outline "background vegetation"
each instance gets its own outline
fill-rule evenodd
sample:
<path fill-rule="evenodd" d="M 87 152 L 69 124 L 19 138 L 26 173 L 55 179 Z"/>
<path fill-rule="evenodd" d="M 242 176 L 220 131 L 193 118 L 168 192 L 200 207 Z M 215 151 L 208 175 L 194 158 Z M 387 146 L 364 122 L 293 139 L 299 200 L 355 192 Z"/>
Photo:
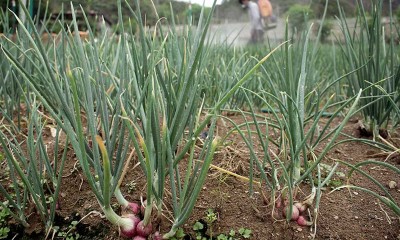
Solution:
<path fill-rule="evenodd" d="M 306 7 L 313 13 L 312 17 L 321 18 L 325 5 L 325 0 L 317 0 L 313 1 L 307 0 L 270 0 L 274 8 L 274 13 L 279 16 L 284 16 L 289 11 L 293 11 L 293 8 Z M 103 16 L 112 24 L 116 24 L 118 20 L 117 9 L 117 5 L 115 1 L 99 0 L 89 0 L 77 1 L 75 0 L 71 2 L 76 6 L 81 5 L 86 13 L 93 12 L 99 16 Z M 184 2 L 168 0 L 155 0 L 154 3 L 159 17 L 164 17 L 171 20 L 171 6 L 175 16 L 174 21 L 179 24 L 183 24 L 187 21 L 188 11 L 188 3 Z M 242 10 L 236 0 L 225 0 L 222 4 L 217 6 L 214 16 L 213 21 L 218 22 L 223 20 L 230 21 L 247 20 L 246 12 Z M 146 20 L 146 25 L 154 25 L 158 19 L 154 11 L 152 1 L 144 1 L 140 1 L 142 18 Z M 347 17 L 355 17 L 357 10 L 357 0 L 338 0 Z M 49 0 L 49 7 L 48 14 L 56 14 L 60 12 L 63 5 L 69 7 L 69 0 Z M 42 0 L 32 0 L 34 4 L 34 17 L 44 18 L 47 2 Z M 337 6 L 337 1 L 328 1 L 327 18 L 340 15 Z M 201 10 L 201 5 L 193 4 L 191 12 L 193 16 L 194 24 L 198 21 Z M 10 0 L 0 0 L 1 9 L 4 11 L 8 8 L 12 9 L 12 5 Z M 382 15 L 389 15 L 389 1 L 384 1 L 382 8 Z M 400 4 L 400 0 L 393 0 L 391 5 L 395 11 Z M 363 3 L 366 9 L 369 9 L 371 1 L 363 0 Z M 129 9 L 122 9 L 123 16 L 128 16 Z M 16 11 L 18 14 L 19 10 L 17 5 Z M 211 9 L 207 9 L 206 14 Z"/>

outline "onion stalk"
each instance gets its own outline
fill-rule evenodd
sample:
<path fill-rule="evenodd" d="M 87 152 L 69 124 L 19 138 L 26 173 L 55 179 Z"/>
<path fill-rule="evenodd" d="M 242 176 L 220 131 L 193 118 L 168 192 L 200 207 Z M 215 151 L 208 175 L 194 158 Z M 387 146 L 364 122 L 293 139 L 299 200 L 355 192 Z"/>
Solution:
<path fill-rule="evenodd" d="M 116 198 L 118 203 L 122 206 L 124 210 L 128 210 L 134 214 L 137 215 L 140 213 L 140 205 L 136 203 L 132 202 L 129 202 L 123 195 L 120 189 L 120 186 L 126 174 L 132 158 L 135 151 L 133 149 L 130 154 L 127 160 L 126 161 L 119 180 L 115 189 L 114 194 Z"/>
<path fill-rule="evenodd" d="M 140 220 L 136 215 L 130 214 L 122 217 L 115 213 L 111 207 L 110 200 L 109 202 L 110 196 L 110 183 L 111 177 L 110 162 L 106 148 L 102 139 L 98 134 L 96 137 L 96 141 L 100 149 L 102 155 L 103 161 L 104 178 L 103 185 L 104 183 L 103 190 L 104 196 L 103 211 L 107 220 L 108 220 L 119 228 L 121 236 L 128 237 L 130 238 L 135 236 L 136 232 L 136 228 Z M 123 197 L 121 198 L 122 194 L 120 192 L 119 188 L 115 191 L 118 200 L 129 206 L 129 204 Z"/>
<path fill-rule="evenodd" d="M 140 205 L 136 203 L 127 201 L 125 197 L 123 196 L 121 191 L 120 188 L 116 188 L 114 194 L 116 198 L 118 203 L 124 208 L 122 209 L 128 210 L 134 214 L 137 215 L 140 213 Z"/>
<path fill-rule="evenodd" d="M 107 220 L 114 225 L 118 227 L 120 235 L 124 237 L 131 238 L 135 236 L 136 234 L 136 228 L 140 220 L 138 217 L 132 214 L 123 216 L 119 216 L 119 215 L 115 213 L 111 206 L 110 206 L 103 208 L 103 211 Z"/>

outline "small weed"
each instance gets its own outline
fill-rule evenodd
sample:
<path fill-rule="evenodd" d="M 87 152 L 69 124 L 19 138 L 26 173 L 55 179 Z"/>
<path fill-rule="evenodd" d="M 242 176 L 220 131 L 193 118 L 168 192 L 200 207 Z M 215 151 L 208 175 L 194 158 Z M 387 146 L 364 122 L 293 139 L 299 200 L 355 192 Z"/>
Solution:
<path fill-rule="evenodd" d="M 205 221 L 209 224 L 210 224 L 214 223 L 217 219 L 217 217 L 213 210 L 214 209 L 208 209 L 206 212 L 206 216 Z"/>
<path fill-rule="evenodd" d="M 10 231 L 11 230 L 7 227 L 0 227 L 0 239 L 6 239 L 8 238 L 8 234 Z"/>
<path fill-rule="evenodd" d="M 54 226 L 54 230 L 58 232 L 57 235 L 57 236 L 66 240 L 76 240 L 80 238 L 80 234 L 75 231 L 76 229 L 76 227 L 79 222 L 77 221 L 72 221 L 68 228 L 64 230 L 59 230 L 61 229 L 57 226 Z"/>
<path fill-rule="evenodd" d="M 332 178 L 328 181 L 327 180 L 326 186 L 328 186 L 333 189 L 343 185 L 343 181 L 339 179 L 343 179 L 345 178 L 345 174 L 343 172 L 339 171 L 336 170 Z M 322 178 L 326 178 L 332 170 L 332 166 L 322 163 L 320 163 L 321 176 Z M 313 177 L 315 182 L 318 183 L 319 179 L 318 181 L 317 175 L 316 177 L 314 173 Z M 301 173 L 304 173 L 306 169 L 302 168 L 301 168 Z M 309 160 L 309 164 L 312 164 L 311 160 L 310 162 Z"/>
<path fill-rule="evenodd" d="M 239 232 L 239 233 L 243 238 L 248 239 L 250 238 L 251 234 L 252 231 L 250 229 L 240 228 L 238 232 Z"/>
<path fill-rule="evenodd" d="M 249 239 L 251 236 L 252 231 L 250 229 L 242 228 L 241 228 L 237 231 L 231 229 L 228 234 L 220 234 L 214 238 L 213 235 L 213 226 L 215 222 L 216 222 L 218 218 L 216 213 L 215 213 L 213 209 L 208 209 L 205 213 L 205 218 L 201 219 L 194 224 L 192 229 L 195 231 L 196 235 L 196 240 L 210 240 L 214 239 L 219 240 L 232 240 Z"/>
<path fill-rule="evenodd" d="M 136 183 L 135 181 L 131 181 L 125 185 L 128 189 L 127 192 L 130 193 L 134 192 L 136 189 Z"/>
<path fill-rule="evenodd" d="M 234 240 L 245 239 L 249 239 L 251 236 L 252 231 L 249 229 L 244 228 L 240 228 L 238 231 L 238 234 L 236 234 L 236 231 L 232 230 L 231 229 L 228 235 L 222 234 L 221 234 L 217 236 L 217 240 Z"/>
<path fill-rule="evenodd" d="M 206 215 L 205 220 L 209 227 L 209 233 L 211 240 L 213 237 L 213 224 L 217 219 L 217 217 L 214 211 L 212 210 L 214 209 L 209 209 L 206 211 Z"/>
<path fill-rule="evenodd" d="M 10 229 L 7 225 L 7 221 L 10 215 L 9 211 L 0 207 L 0 239 L 7 239 L 10 231 Z"/>
<path fill-rule="evenodd" d="M 337 188 L 343 185 L 343 182 L 341 180 L 333 179 L 329 181 L 328 185 L 333 189 Z"/>
<path fill-rule="evenodd" d="M 206 240 L 208 239 L 206 235 L 207 229 L 207 223 L 205 221 L 201 220 L 199 221 L 197 221 L 193 226 L 193 230 L 195 231 L 196 235 L 196 240 Z"/>
<path fill-rule="evenodd" d="M 204 228 L 204 224 L 200 223 L 202 222 L 197 221 L 193 226 L 193 230 L 197 232 L 202 231 Z"/>
<path fill-rule="evenodd" d="M 1 225 L 5 224 L 7 219 L 10 215 L 8 210 L 6 209 L 4 209 L 0 207 L 0 225 Z"/>
<path fill-rule="evenodd" d="M 171 240 L 182 240 L 186 235 L 183 230 L 182 228 L 178 228 L 177 232 L 176 232 L 174 237 L 171 238 Z"/>

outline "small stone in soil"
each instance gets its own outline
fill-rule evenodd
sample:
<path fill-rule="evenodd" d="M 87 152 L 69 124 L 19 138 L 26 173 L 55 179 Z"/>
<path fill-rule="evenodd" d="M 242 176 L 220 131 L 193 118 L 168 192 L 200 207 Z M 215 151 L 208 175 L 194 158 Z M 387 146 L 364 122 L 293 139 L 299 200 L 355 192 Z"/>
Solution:
<path fill-rule="evenodd" d="M 392 189 L 396 188 L 397 184 L 395 181 L 390 181 L 388 184 L 389 188 Z"/>
<path fill-rule="evenodd" d="M 89 203 L 87 203 L 83 206 L 85 210 L 89 209 L 93 206 Z"/>

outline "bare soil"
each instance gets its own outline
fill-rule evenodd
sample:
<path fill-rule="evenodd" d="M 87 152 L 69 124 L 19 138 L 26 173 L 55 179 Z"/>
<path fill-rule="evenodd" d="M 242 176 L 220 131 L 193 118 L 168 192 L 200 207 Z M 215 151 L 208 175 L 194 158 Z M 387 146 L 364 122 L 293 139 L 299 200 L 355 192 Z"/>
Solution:
<path fill-rule="evenodd" d="M 212 209 L 217 215 L 217 219 L 213 225 L 213 236 L 223 233 L 227 235 L 231 229 L 236 231 L 241 227 L 252 230 L 251 239 L 312 239 L 315 230 L 315 239 L 400 239 L 400 220 L 385 206 L 374 197 L 361 191 L 346 189 L 331 192 L 332 188 L 328 186 L 323 192 L 317 219 L 317 229 L 310 227 L 300 227 L 294 222 L 288 222 L 284 220 L 276 220 L 271 216 L 272 206 L 263 196 L 269 199 L 269 192 L 254 185 L 254 193 L 250 197 L 249 188 L 249 183 L 231 175 L 222 172 L 211 167 L 206 182 L 201 192 L 191 217 L 183 227 L 188 239 L 195 239 L 195 234 L 192 228 L 195 222 L 204 219 L 206 209 Z M 72 221 L 80 221 L 76 229 L 70 232 L 79 235 L 79 239 L 119 239 L 118 230 L 105 220 L 95 198 L 82 174 L 76 157 L 71 148 L 68 153 L 68 159 L 64 170 L 59 203 L 60 207 L 57 213 L 55 225 L 67 232 Z M 336 160 L 341 160 L 354 164 L 370 159 L 385 161 L 400 168 L 400 157 L 395 154 L 391 157 L 370 146 L 357 142 L 348 142 L 337 146 L 328 153 L 324 163 L 330 165 Z M 213 160 L 212 164 L 242 176 L 248 177 L 250 155 L 245 144 L 238 135 L 233 134 L 225 144 L 219 150 Z M 139 167 L 132 169 L 136 163 L 134 160 L 122 185 L 122 191 L 130 201 L 138 201 L 145 193 L 143 176 Z M 43 230 L 40 220 L 35 214 L 31 214 L 29 221 L 31 228 L 25 230 L 10 220 L 11 231 L 9 235 L 10 239 L 44 239 L 46 234 Z M 395 181 L 399 185 L 399 176 L 388 170 L 381 167 L 367 166 L 362 168 L 386 187 L 390 181 Z M 376 191 L 381 193 L 377 186 L 358 174 L 354 174 L 349 183 Z M 164 233 L 169 230 L 171 216 L 166 209 L 164 218 L 160 225 L 154 227 Z M 354 136 L 358 136 L 356 124 L 357 119 L 352 119 L 346 126 L 343 132 Z M 222 135 L 232 128 L 227 122 L 219 121 L 216 134 Z M 296 199 L 301 200 L 311 191 L 309 185 L 302 184 Z M 398 186 L 388 190 L 400 205 L 400 191 Z M 341 184 L 346 184 L 346 177 L 335 175 L 334 180 Z M 341 164 L 336 172 L 346 174 L 350 169 Z M 235 122 L 243 121 L 241 116 L 231 116 Z M 400 134 L 393 132 L 390 139 L 396 140 Z M 52 139 L 50 133 L 45 136 L 51 146 Z M 166 208 L 170 209 L 167 193 L 166 202 Z M 335 124 L 339 123 L 341 119 L 334 119 Z M 47 239 L 52 239 L 51 232 Z M 53 239 L 61 239 L 54 235 Z M 262 155 L 261 148 L 258 153 Z M 3 172 L 5 166 L 1 165 Z"/>

